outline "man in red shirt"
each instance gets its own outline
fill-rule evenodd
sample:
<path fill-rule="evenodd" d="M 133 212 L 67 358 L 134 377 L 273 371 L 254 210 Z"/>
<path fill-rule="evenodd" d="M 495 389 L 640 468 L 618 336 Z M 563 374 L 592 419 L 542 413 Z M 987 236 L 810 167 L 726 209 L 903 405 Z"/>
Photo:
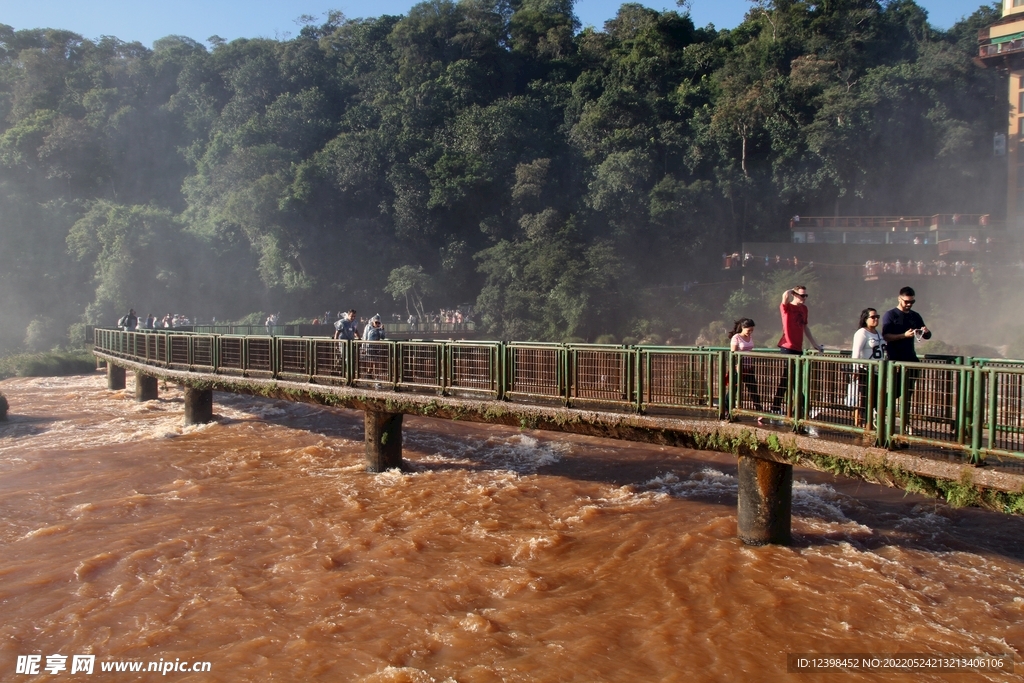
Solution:
<path fill-rule="evenodd" d="M 806 301 L 809 296 L 805 286 L 799 285 L 784 292 L 780 305 L 783 333 L 778 343 L 778 347 L 783 354 L 796 355 L 802 355 L 805 337 L 814 349 L 822 351 L 823 347 L 816 342 L 809 327 L 809 316 Z M 782 368 L 779 384 L 773 402 L 773 412 L 780 412 L 783 398 L 787 392 L 790 374 L 789 365 L 787 361 Z"/>
<path fill-rule="evenodd" d="M 814 338 L 808 325 L 808 310 L 806 303 L 808 296 L 806 287 L 800 285 L 784 292 L 780 306 L 783 330 L 783 335 L 777 345 L 783 353 L 801 355 L 803 351 L 803 341 L 805 336 L 812 346 L 819 351 L 823 350 L 823 346 L 819 345 Z"/>

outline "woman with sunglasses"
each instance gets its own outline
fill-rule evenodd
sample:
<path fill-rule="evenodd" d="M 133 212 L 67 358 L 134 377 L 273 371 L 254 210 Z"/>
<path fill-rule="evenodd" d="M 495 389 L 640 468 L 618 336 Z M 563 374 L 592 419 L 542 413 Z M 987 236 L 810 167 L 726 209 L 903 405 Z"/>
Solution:
<path fill-rule="evenodd" d="M 860 313 L 859 327 L 853 338 L 852 358 L 859 358 L 877 360 L 881 360 L 884 356 L 886 344 L 878 327 L 880 318 L 876 308 L 866 308 Z"/>
<path fill-rule="evenodd" d="M 858 329 L 854 336 L 851 357 L 857 359 L 883 360 L 886 344 L 882 334 L 878 328 L 880 317 L 875 308 L 866 308 L 861 312 Z M 851 404 L 855 400 L 857 409 L 854 416 L 854 425 L 861 426 L 861 414 L 866 414 L 867 406 L 868 376 L 868 367 L 861 364 L 855 364 L 856 374 L 851 377 L 851 384 L 856 382 L 856 386 L 849 386 L 847 393 L 847 403 Z"/>

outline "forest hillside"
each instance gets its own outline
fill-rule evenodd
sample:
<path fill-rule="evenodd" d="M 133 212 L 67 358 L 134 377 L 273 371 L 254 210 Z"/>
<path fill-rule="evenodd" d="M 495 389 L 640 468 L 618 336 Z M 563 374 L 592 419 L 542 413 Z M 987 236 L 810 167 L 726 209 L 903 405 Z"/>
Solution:
<path fill-rule="evenodd" d="M 405 311 L 406 293 L 430 309 L 471 303 L 491 339 L 672 338 L 688 344 L 707 323 L 721 318 L 739 283 L 692 287 L 722 280 L 720 256 L 747 241 L 785 240 L 791 215 L 998 213 L 1005 171 L 992 159 L 992 136 L 1006 124 L 1005 77 L 972 65 L 978 31 L 1000 15 L 987 4 L 949 30 L 937 30 L 913 0 L 754 1 L 744 23 L 732 30 L 695 26 L 687 13 L 625 4 L 601 30 L 581 30 L 570 0 L 430 0 L 402 15 L 356 20 L 334 13 L 288 40 L 164 37 L 149 47 L 107 36 L 94 41 L 61 29 L 15 30 L 0 23 L 0 349 L 40 350 L 63 344 L 86 324 L 113 324 L 127 309 L 234 320 L 254 311 L 281 311 L 284 321 L 351 307 L 367 313 Z"/>

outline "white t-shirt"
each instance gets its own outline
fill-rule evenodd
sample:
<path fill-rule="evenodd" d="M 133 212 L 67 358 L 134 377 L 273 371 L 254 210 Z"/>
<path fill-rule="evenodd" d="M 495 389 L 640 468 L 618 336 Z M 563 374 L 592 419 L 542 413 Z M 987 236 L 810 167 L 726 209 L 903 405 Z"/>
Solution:
<path fill-rule="evenodd" d="M 859 358 L 877 360 L 884 358 L 885 344 L 881 332 L 877 330 L 873 333 L 866 328 L 859 328 L 853 337 L 852 358 Z"/>

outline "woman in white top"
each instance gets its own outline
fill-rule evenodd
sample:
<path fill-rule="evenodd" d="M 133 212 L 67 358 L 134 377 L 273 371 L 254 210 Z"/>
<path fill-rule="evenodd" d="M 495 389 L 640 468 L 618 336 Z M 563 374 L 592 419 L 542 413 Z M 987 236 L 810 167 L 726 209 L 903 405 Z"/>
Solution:
<path fill-rule="evenodd" d="M 755 345 L 752 337 L 755 326 L 754 320 L 747 318 L 743 318 L 735 322 L 730 343 L 731 352 L 748 352 L 753 350 Z M 764 412 L 760 397 L 752 359 L 744 358 L 741 362 L 741 381 L 756 412 Z M 740 398 L 740 406 L 744 404 L 742 392 Z M 758 424 L 762 423 L 764 419 L 759 417 Z"/>
<path fill-rule="evenodd" d="M 878 327 L 880 316 L 875 308 L 866 308 L 860 313 L 859 327 L 854 336 L 851 357 L 857 359 L 864 359 L 879 360 L 883 359 L 886 345 L 883 337 Z M 855 425 L 861 426 L 861 414 L 867 414 L 868 368 L 863 365 L 858 365 L 856 375 L 850 380 L 858 382 L 856 388 L 849 393 L 857 396 L 854 420 Z"/>
<path fill-rule="evenodd" d="M 876 360 L 881 360 L 884 356 L 885 343 L 880 330 L 878 330 L 879 316 L 875 308 L 866 308 L 860 314 L 859 328 L 853 337 L 852 358 L 860 358 Z"/>

